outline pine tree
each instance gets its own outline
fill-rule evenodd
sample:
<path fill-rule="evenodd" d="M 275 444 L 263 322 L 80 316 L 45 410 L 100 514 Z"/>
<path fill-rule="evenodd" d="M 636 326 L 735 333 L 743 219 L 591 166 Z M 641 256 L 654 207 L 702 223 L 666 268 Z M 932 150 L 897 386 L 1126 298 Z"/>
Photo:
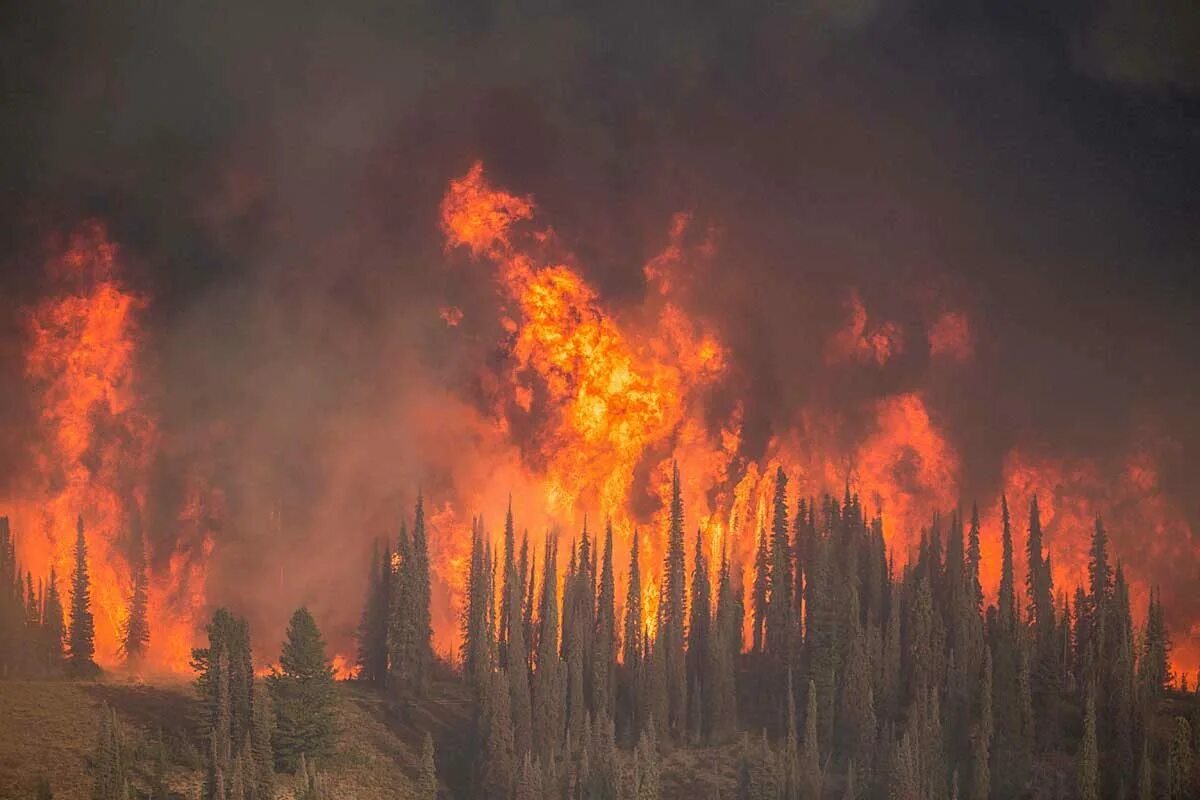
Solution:
<path fill-rule="evenodd" d="M 105 703 L 101 709 L 101 714 L 97 745 L 91 760 L 95 779 L 93 791 L 93 800 L 129 800 L 130 796 L 129 786 L 128 767 L 120 723 L 115 711 Z"/>
<path fill-rule="evenodd" d="M 786 493 L 787 479 L 782 468 L 777 468 L 775 479 L 770 555 L 769 595 L 766 612 L 764 640 L 765 651 L 773 660 L 777 670 L 785 670 L 790 662 L 790 647 L 793 639 L 792 624 L 792 591 L 793 582 L 788 530 L 788 517 Z"/>
<path fill-rule="evenodd" d="M 999 590 L 999 612 L 1000 624 L 1007 630 L 1012 631 L 1016 625 L 1015 600 L 1015 585 L 1013 561 L 1013 547 L 1010 516 L 1006 497 L 1002 494 L 1001 501 L 1002 535 L 1002 549 L 1001 578 Z"/>
<path fill-rule="evenodd" d="M 382 686 L 387 669 L 386 639 L 387 635 L 388 593 L 390 582 L 390 554 L 386 545 L 381 553 L 378 540 L 373 543 L 370 564 L 367 579 L 367 590 L 362 615 L 357 633 L 358 651 L 357 665 L 359 678 L 375 686 Z"/>
<path fill-rule="evenodd" d="M 985 651 L 985 658 L 979 683 L 978 704 L 978 718 L 972 740 L 971 781 L 970 800 L 988 800 L 991 790 L 990 761 L 991 742 L 993 734 L 992 705 L 992 661 L 990 649 Z"/>
<path fill-rule="evenodd" d="M 659 800 L 661 793 L 659 764 L 654 721 L 649 719 L 649 723 L 644 727 L 636 748 L 635 760 L 636 766 L 635 775 L 636 791 L 634 797 L 638 800 Z"/>
<path fill-rule="evenodd" d="M 509 615 L 506 627 L 509 635 L 505 668 L 508 673 L 510 692 L 510 712 L 513 725 L 514 756 L 520 758 L 530 749 L 532 742 L 532 716 L 527 655 L 524 639 L 522 612 L 523 589 L 515 563 L 510 563 L 505 583 L 509 596 L 505 605 Z"/>
<path fill-rule="evenodd" d="M 488 696 L 486 728 L 487 732 L 483 754 L 478 796 L 487 800 L 509 800 L 515 782 L 514 753 L 512 734 L 512 723 L 509 707 L 510 692 L 505 671 L 498 670 L 493 672 Z"/>
<path fill-rule="evenodd" d="M 1167 800 L 1184 800 L 1195 796 L 1194 792 L 1197 787 L 1192 778 L 1193 766 L 1193 751 L 1192 732 L 1188 722 L 1184 717 L 1178 716 L 1174 718 L 1174 725 L 1168 751 L 1167 766 Z"/>
<path fill-rule="evenodd" d="M 434 746 L 430 734 L 426 732 L 423 742 L 421 758 L 421 767 L 416 788 L 416 795 L 419 800 L 436 800 L 437 796 L 438 782 L 436 771 Z"/>
<path fill-rule="evenodd" d="M 276 725 L 273 740 L 277 760 L 283 768 L 294 769 L 302 753 L 310 759 L 331 753 L 335 735 L 334 718 L 335 689 L 332 670 L 320 632 L 308 608 L 302 607 L 291 616 L 279 662 L 281 669 L 268 676 L 267 683 L 274 706 Z"/>
<path fill-rule="evenodd" d="M 257 800 L 275 800 L 275 775 L 274 770 L 275 756 L 271 739 L 274 726 L 274 718 L 270 696 L 264 684 L 259 683 L 254 686 L 254 700 L 252 710 L 252 722 L 251 747 L 253 798 Z"/>
<path fill-rule="evenodd" d="M 969 586 L 974 604 L 977 613 L 982 612 L 984 598 L 980 575 L 981 560 L 980 523 L 978 508 L 977 504 L 973 503 L 971 517 L 967 553 L 967 564 L 969 579 Z"/>
<path fill-rule="evenodd" d="M 673 468 L 672 495 L 670 504 L 667 549 L 664 566 L 662 593 L 662 601 L 659 607 L 658 643 L 656 650 L 661 649 L 668 705 L 667 729 L 676 740 L 682 740 L 686 726 L 686 669 L 684 653 L 685 597 L 685 585 L 684 522 L 679 470 L 677 463 Z"/>
<path fill-rule="evenodd" d="M 771 562 L 768 537 L 765 529 L 760 528 L 757 539 L 754 569 L 755 567 L 752 600 L 753 615 L 752 628 L 752 641 L 751 648 L 754 653 L 762 653 L 765 649 L 764 637 L 770 590 L 770 572 Z"/>
<path fill-rule="evenodd" d="M 1077 790 L 1080 800 L 1098 800 L 1098 763 L 1099 759 L 1096 728 L 1096 716 L 1094 695 L 1089 690 L 1085 706 L 1084 725 L 1077 758 Z"/>
<path fill-rule="evenodd" d="M 698 741 L 706 734 L 711 722 L 708 667 L 711 645 L 710 640 L 711 616 L 711 592 L 707 561 L 704 557 L 700 533 L 698 529 L 696 536 L 689 625 L 687 635 L 687 685 L 690 701 L 688 706 L 690 735 L 693 741 Z"/>
<path fill-rule="evenodd" d="M 538 649 L 533 684 L 532 729 L 535 752 L 549 761 L 557 754 L 561 735 L 565 724 L 563 667 L 559 655 L 559 618 L 557 600 L 556 544 L 553 536 L 547 536 L 544 547 L 542 589 L 539 613 Z"/>
<path fill-rule="evenodd" d="M 64 611 L 57 583 L 57 576 L 53 564 L 50 570 L 43 611 L 43 645 L 46 653 L 45 666 L 48 674 L 57 675 L 63 668 Z"/>
<path fill-rule="evenodd" d="M 132 581 L 132 590 L 129 601 L 129 612 L 123 624 L 121 648 L 127 662 L 135 662 L 143 656 L 148 646 L 150 635 L 148 619 L 148 581 L 145 549 L 140 524 L 135 524 L 133 529 L 134 533 L 129 562 Z"/>
<path fill-rule="evenodd" d="M 81 515 L 77 522 L 77 535 L 75 547 L 75 564 L 72 579 L 72 590 L 68 647 L 68 655 L 72 673 L 81 676 L 93 675 L 99 671 L 94 661 L 94 622 L 90 607 L 90 581 L 87 562 L 87 547 Z"/>
<path fill-rule="evenodd" d="M 490 667 L 488 655 L 490 648 L 487 628 L 488 608 L 491 603 L 489 592 L 490 582 L 486 562 L 486 549 L 481 520 L 477 519 L 473 527 L 470 560 L 467 581 L 467 606 L 464 613 L 462 643 L 464 673 L 474 691 L 477 698 L 488 689 Z"/>
<path fill-rule="evenodd" d="M 507 652 L 511 629 L 509 621 L 513 618 L 512 607 L 512 583 L 516 574 L 515 531 L 513 519 L 511 496 L 510 495 L 506 516 L 503 543 L 504 548 L 502 568 L 503 583 L 502 588 L 498 635 L 498 647 L 499 663 L 508 664 Z"/>
<path fill-rule="evenodd" d="M 607 522 L 602 566 L 600 573 L 594 636 L 593 671 L 592 683 L 594 695 L 593 708 L 610 719 L 614 717 L 616 657 L 615 584 L 613 562 L 613 532 L 611 519 Z"/>
<path fill-rule="evenodd" d="M 822 781 L 818 732 L 817 691 L 815 682 L 810 679 L 807 692 L 805 719 L 805 733 L 800 752 L 800 800 L 820 800 Z"/>
<path fill-rule="evenodd" d="M 429 677 L 433 661 L 431 606 L 431 578 L 427 534 L 422 496 L 419 492 L 415 512 L 411 555 L 412 559 L 410 604 L 414 639 L 412 645 L 413 682 L 418 693 L 423 693 Z"/>

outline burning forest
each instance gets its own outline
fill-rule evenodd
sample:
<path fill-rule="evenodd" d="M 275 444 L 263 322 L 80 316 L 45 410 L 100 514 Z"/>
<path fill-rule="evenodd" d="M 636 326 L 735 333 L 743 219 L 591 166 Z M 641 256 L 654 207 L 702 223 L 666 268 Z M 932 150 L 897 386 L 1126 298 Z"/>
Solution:
<path fill-rule="evenodd" d="M 1200 536 L 1197 330 L 1197 66 L 1189 48 L 1116 1 L 1040 14 L 860 2 L 839 7 L 624 10 L 410 7 L 216 13 L 199 5 L 19 15 L 2 28 L 14 123 L 0 152 L 7 224 L 0 254 L 0 711 L 55 728 L 36 708 L 87 707 L 87 745 L 54 752 L 84 778 L 56 775 L 0 720 L 0 795 L 122 798 L 372 797 L 384 785 L 424 797 L 929 797 L 1192 797 L 1200 782 Z M 354 772 L 356 764 L 383 764 L 377 786 Z M 1197 15 L 1174 8 L 1175 28 L 1194 30 Z"/>

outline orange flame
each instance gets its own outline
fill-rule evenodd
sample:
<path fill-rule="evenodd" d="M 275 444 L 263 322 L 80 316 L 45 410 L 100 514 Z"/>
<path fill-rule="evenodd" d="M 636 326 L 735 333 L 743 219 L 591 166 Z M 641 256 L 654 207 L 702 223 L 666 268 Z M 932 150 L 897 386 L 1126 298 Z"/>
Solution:
<path fill-rule="evenodd" d="M 126 289 L 118 279 L 117 249 L 99 223 L 88 223 L 71 237 L 66 252 L 46 265 L 57 291 L 27 311 L 28 340 L 24 369 L 39 415 L 33 465 L 23 496 L 12 500 L 23 567 L 43 576 L 54 566 L 66 597 L 72 566 L 76 519 L 82 516 L 88 544 L 97 663 L 111 667 L 121 662 L 120 641 L 132 588 L 129 553 L 133 525 L 146 527 L 149 468 L 160 439 L 157 423 L 146 404 L 137 364 L 141 334 L 139 317 L 148 300 Z M 203 604 L 203 562 L 174 554 L 161 572 L 151 575 L 150 598 L 151 645 L 142 667 L 175 671 L 186 668 L 194 625 L 189 612 Z"/>

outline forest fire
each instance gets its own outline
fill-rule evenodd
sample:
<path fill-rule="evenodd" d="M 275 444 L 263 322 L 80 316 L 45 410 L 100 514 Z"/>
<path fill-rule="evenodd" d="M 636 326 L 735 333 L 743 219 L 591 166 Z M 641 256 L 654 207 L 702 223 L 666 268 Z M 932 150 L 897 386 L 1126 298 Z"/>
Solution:
<path fill-rule="evenodd" d="M 139 317 L 149 300 L 122 286 L 117 249 L 99 223 L 91 223 L 72 234 L 65 251 L 46 265 L 52 293 L 28 311 L 28 339 L 24 372 L 39 415 L 36 442 L 22 497 L 10 498 L 22 567 L 35 575 L 46 577 L 53 567 L 62 593 L 67 593 L 77 523 L 82 525 L 87 539 L 96 630 L 96 659 L 104 667 L 122 663 L 121 642 L 134 584 L 130 568 L 135 548 L 153 540 L 148 531 L 151 472 L 161 433 L 147 400 L 139 362 L 141 330 Z M 198 619 L 193 614 L 204 607 L 204 560 L 180 551 L 167 554 L 165 567 L 151 572 L 149 616 L 155 642 L 138 668 L 173 671 L 185 670 Z M 180 515 L 181 524 L 194 523 L 202 487 Z M 151 565 L 162 562 L 151 552 Z"/>
<path fill-rule="evenodd" d="M 642 303 L 611 308 L 550 228 L 538 222 L 534 201 L 491 186 L 480 163 L 449 184 L 439 211 L 448 257 L 458 250 L 493 265 L 503 358 L 480 367 L 483 402 L 459 412 L 483 415 L 475 432 L 487 446 L 460 458 L 465 473 L 477 476 L 470 492 L 463 482 L 428 498 L 435 649 L 456 655 L 475 516 L 498 522 L 506 512 L 497 499 L 509 498 L 536 561 L 542 534 L 551 533 L 565 546 L 587 529 L 594 539 L 611 521 L 618 565 L 626 565 L 634 532 L 640 532 L 644 625 L 654 630 L 674 468 L 678 465 L 687 526 L 699 532 L 714 579 L 724 553 L 749 577 L 759 539 L 768 530 L 777 469 L 788 475 L 788 507 L 825 495 L 856 494 L 870 515 L 879 514 L 896 570 L 903 569 L 935 516 L 968 518 L 961 455 L 933 400 L 918 388 L 882 395 L 863 406 L 868 422 L 849 438 L 847 410 L 813 404 L 796 410 L 755 455 L 747 450 L 737 369 L 716 325 L 690 312 L 684 291 L 691 262 L 718 255 L 712 236 L 689 238 L 692 216 L 678 213 L 669 220 L 666 246 L 645 264 Z M 150 300 L 123 285 L 117 248 L 98 223 L 81 229 L 47 268 L 51 289 L 27 314 L 26 382 L 38 414 L 36 448 L 20 496 L 9 498 L 23 569 L 45 576 L 53 566 L 66 592 L 76 521 L 82 517 L 91 558 L 98 663 L 110 668 L 124 663 L 121 646 L 133 585 L 134 550 L 140 541 L 148 556 L 150 645 L 139 670 L 185 672 L 203 620 L 220 599 L 208 590 L 208 571 L 222 541 L 228 499 L 211 459 L 194 456 L 184 472 L 178 508 L 164 514 L 151 486 L 165 437 L 146 382 L 141 318 Z M 1186 518 L 1160 487 L 1155 452 L 1137 449 L 1114 474 L 1088 458 L 1038 457 L 1017 448 L 1008 453 L 995 495 L 980 498 L 984 586 L 992 594 L 999 579 L 999 492 L 1009 499 L 1019 549 L 1030 501 L 1037 495 L 1053 565 L 1056 591 L 1065 602 L 1086 577 L 1088 539 L 1097 515 L 1106 520 L 1140 608 L 1166 563 L 1197 558 Z M 850 294 L 843 323 L 823 341 L 827 367 L 878 370 L 904 352 L 905 333 L 897 323 L 877 320 L 856 290 Z M 973 358 L 975 333 L 965 311 L 935 314 L 926 333 L 930 356 L 961 365 Z M 1175 657 L 1180 669 L 1190 669 L 1199 657 L 1185 610 L 1169 621 L 1179 634 Z M 460 307 L 443 305 L 437 314 L 455 332 L 465 316 Z M 337 674 L 351 675 L 350 642 L 338 640 Z M 171 530 L 153 530 L 151 521 L 164 519 Z M 735 400 L 713 404 L 718 393 Z"/>

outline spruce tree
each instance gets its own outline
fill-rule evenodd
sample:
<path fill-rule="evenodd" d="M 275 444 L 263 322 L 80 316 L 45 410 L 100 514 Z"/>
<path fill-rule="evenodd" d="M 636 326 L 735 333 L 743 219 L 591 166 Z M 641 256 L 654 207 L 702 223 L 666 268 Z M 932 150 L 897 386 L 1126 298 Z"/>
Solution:
<path fill-rule="evenodd" d="M 556 564 L 557 556 L 556 539 L 547 535 L 544 547 L 542 589 L 539 613 L 538 649 L 533 679 L 532 722 L 534 752 L 549 761 L 557 754 L 565 721 L 563 668 L 559 654 L 559 623 Z"/>
<path fill-rule="evenodd" d="M 969 578 L 968 582 L 973 602 L 977 613 L 982 613 L 984 597 L 980 576 L 981 560 L 980 521 L 977 503 L 973 503 L 972 508 L 966 559 Z"/>
<path fill-rule="evenodd" d="M 767 615 L 770 590 L 770 571 L 771 563 L 768 538 L 766 530 L 760 527 L 757 539 L 754 567 L 754 579 L 752 593 L 752 607 L 753 611 L 751 648 L 754 653 L 762 653 L 765 649 L 764 633 Z"/>
<path fill-rule="evenodd" d="M 121 650 L 127 662 L 135 662 L 143 656 L 148 646 L 150 635 L 148 616 L 148 580 L 145 548 L 140 524 L 135 524 L 133 528 L 134 532 L 129 561 L 132 583 L 132 589 L 128 604 L 128 612 L 123 624 Z"/>
<path fill-rule="evenodd" d="M 501 601 L 498 634 L 498 647 L 499 663 L 508 664 L 507 652 L 511 629 L 509 621 L 513 618 L 512 607 L 512 583 L 515 579 L 516 572 L 515 531 L 513 518 L 511 496 L 507 508 L 503 541 L 504 553 L 503 551 Z"/>
<path fill-rule="evenodd" d="M 506 627 L 509 634 L 505 667 L 508 673 L 510 692 L 510 712 L 513 725 L 514 756 L 520 758 L 530 749 L 532 742 L 532 716 L 527 656 L 521 614 L 523 592 L 515 563 L 511 563 L 505 585 L 509 594 L 508 601 L 505 605 L 509 615 Z"/>
<path fill-rule="evenodd" d="M 1013 561 L 1013 547 L 1010 516 L 1006 496 L 1001 496 L 1002 547 L 1001 576 L 998 599 L 1000 624 L 1007 630 L 1012 631 L 1016 625 L 1015 602 L 1015 585 Z"/>
<path fill-rule="evenodd" d="M 1168 749 L 1166 776 L 1166 800 L 1184 800 L 1195 797 L 1196 783 L 1193 779 L 1193 748 L 1192 733 L 1189 722 L 1182 716 L 1175 716 Z"/>
<path fill-rule="evenodd" d="M 661 650 L 668 705 L 666 724 L 667 729 L 676 740 L 682 739 L 686 726 L 686 671 L 684 647 L 685 603 L 685 583 L 684 522 L 679 470 L 677 463 L 673 467 L 672 492 L 670 503 L 667 548 L 664 566 L 662 592 L 659 609 L 658 644 L 655 650 Z"/>
<path fill-rule="evenodd" d="M 72 579 L 72 589 L 68 646 L 68 656 L 71 669 L 74 674 L 81 676 L 92 675 L 99 671 L 94 661 L 94 623 L 90 605 L 90 581 L 87 562 L 87 547 L 81 515 L 77 522 L 77 534 L 75 548 L 75 561 Z"/>
<path fill-rule="evenodd" d="M 820 800 L 822 780 L 818 732 L 817 690 L 815 682 L 810 679 L 806 696 L 805 733 L 800 756 L 800 800 Z"/>
<path fill-rule="evenodd" d="M 771 533 L 769 591 L 765 620 L 764 645 L 776 668 L 782 674 L 790 663 L 790 647 L 793 639 L 792 624 L 793 599 L 792 594 L 793 583 L 786 493 L 787 479 L 782 467 L 776 470 Z"/>
<path fill-rule="evenodd" d="M 63 664 L 64 624 L 64 611 L 57 583 L 57 576 L 53 564 L 50 570 L 43 611 L 43 644 L 46 654 L 45 668 L 50 675 L 56 675 L 61 671 Z"/>
<path fill-rule="evenodd" d="M 301 607 L 290 618 L 286 639 L 279 661 L 281 668 L 267 677 L 267 684 L 273 702 L 276 724 L 273 739 L 276 759 L 284 769 L 294 769 L 303 753 L 309 760 L 326 755 L 332 751 L 335 736 L 334 717 L 335 689 L 332 670 L 319 629 L 307 608 Z"/>
<path fill-rule="evenodd" d="M 385 545 L 381 554 L 378 539 L 373 544 L 366 584 L 367 588 L 362 615 L 357 633 L 358 653 L 357 663 L 359 679 L 376 686 L 381 686 L 385 679 L 387 667 L 387 654 L 386 645 L 388 604 L 387 593 L 390 582 L 390 553 Z"/>
<path fill-rule="evenodd" d="M 486 561 L 486 548 L 481 520 L 477 519 L 472 529 L 472 543 L 467 580 L 467 606 L 464 612 L 462 639 L 462 654 L 464 673 L 472 688 L 477 699 L 488 689 L 490 668 L 488 655 L 490 647 L 487 628 L 488 608 L 491 603 L 489 592 L 490 583 Z"/>
<path fill-rule="evenodd" d="M 423 693 L 428 681 L 433 662 L 431 604 L 431 577 L 426 524 L 422 496 L 418 493 L 414 519 L 411 556 L 412 560 L 411 579 L 411 590 L 409 600 L 412 617 L 413 640 L 412 645 L 413 680 L 418 693 Z"/>
<path fill-rule="evenodd" d="M 700 531 L 696 530 L 690 618 L 687 634 L 687 683 L 689 702 L 689 727 L 692 739 L 697 742 L 706 734 L 711 723 L 711 699 L 708 695 L 711 689 L 708 668 L 711 646 L 711 592 L 707 561 L 704 557 Z"/>
<path fill-rule="evenodd" d="M 606 526 L 603 560 L 599 578 L 595 630 L 593 638 L 594 649 L 592 665 L 593 673 L 592 683 L 594 695 L 593 705 L 598 715 L 602 714 L 610 719 L 614 718 L 616 656 L 615 583 L 613 560 L 613 532 L 611 518 Z"/>
<path fill-rule="evenodd" d="M 252 716 L 251 756 L 252 766 L 247 767 L 252 771 L 253 799 L 258 800 L 275 800 L 275 756 L 271 738 L 274 727 L 274 718 L 270 696 L 264 684 L 257 683 L 254 688 Z"/>
<path fill-rule="evenodd" d="M 486 728 L 487 732 L 482 758 L 478 796 L 487 800 L 507 800 L 511 795 L 515 781 L 514 751 L 512 733 L 512 723 L 509 707 L 510 692 L 506 673 L 501 670 L 493 671 L 488 695 Z"/>
<path fill-rule="evenodd" d="M 643 689 L 640 679 L 644 671 L 641 659 L 644 643 L 641 636 L 644 624 L 642 608 L 642 591 L 639 560 L 639 532 L 635 529 L 632 537 L 625 604 L 625 612 L 621 645 L 622 651 L 620 697 L 616 718 L 624 735 L 635 741 L 642 724 L 637 713 L 642 703 Z"/>
<path fill-rule="evenodd" d="M 1085 705 L 1083 731 L 1077 757 L 1077 789 L 1079 800 L 1098 800 L 1098 763 L 1099 757 L 1097 740 L 1095 700 L 1093 693 L 1089 690 Z"/>
<path fill-rule="evenodd" d="M 434 746 L 430 734 L 426 732 L 423 740 L 420 771 L 416 789 L 417 800 L 436 800 L 437 796 L 438 781 L 436 771 Z"/>

